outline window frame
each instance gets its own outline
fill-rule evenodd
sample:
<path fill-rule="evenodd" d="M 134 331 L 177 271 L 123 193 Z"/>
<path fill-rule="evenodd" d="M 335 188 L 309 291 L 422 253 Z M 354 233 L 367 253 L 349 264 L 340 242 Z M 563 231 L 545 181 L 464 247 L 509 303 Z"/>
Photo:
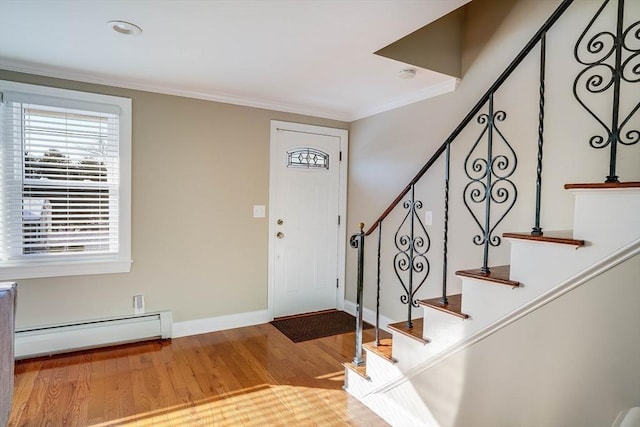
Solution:
<path fill-rule="evenodd" d="M 0 94 L 12 92 L 27 96 L 40 97 L 50 97 L 67 104 L 70 108 L 87 109 L 87 105 L 106 105 L 119 110 L 119 153 L 118 252 L 105 254 L 77 254 L 61 256 L 47 255 L 30 258 L 10 259 L 0 259 L 0 281 L 20 279 L 131 272 L 131 146 L 132 120 L 132 104 L 130 98 L 64 89 L 0 80 Z M 5 216 L 7 212 L 1 211 L 0 215 Z M 6 218 L 2 220 L 6 224 Z"/>

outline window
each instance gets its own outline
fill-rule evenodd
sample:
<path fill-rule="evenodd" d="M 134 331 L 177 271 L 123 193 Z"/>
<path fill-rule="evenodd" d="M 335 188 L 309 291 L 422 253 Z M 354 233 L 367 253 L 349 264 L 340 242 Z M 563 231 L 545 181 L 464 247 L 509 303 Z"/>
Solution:
<path fill-rule="evenodd" d="M 287 167 L 317 168 L 329 169 L 329 155 L 322 151 L 311 148 L 299 148 L 287 152 Z"/>
<path fill-rule="evenodd" d="M 130 268 L 130 162 L 131 104 L 130 99 L 0 81 L 0 209 L 0 280 L 38 277 L 119 272 L 127 272 Z"/>

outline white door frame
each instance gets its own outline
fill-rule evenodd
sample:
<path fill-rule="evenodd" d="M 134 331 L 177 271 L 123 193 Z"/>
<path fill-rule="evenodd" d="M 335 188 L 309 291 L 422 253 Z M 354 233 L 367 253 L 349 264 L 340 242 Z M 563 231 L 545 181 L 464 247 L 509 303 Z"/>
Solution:
<path fill-rule="evenodd" d="M 344 129 L 331 128 L 283 121 L 271 120 L 270 144 L 269 201 L 268 227 L 269 231 L 268 268 L 268 316 L 270 320 L 274 320 L 274 306 L 275 284 L 274 278 L 275 264 L 275 240 L 276 228 L 275 219 L 271 214 L 271 207 L 275 205 L 275 195 L 271 184 L 275 181 L 275 171 L 271 166 L 278 161 L 276 146 L 276 133 L 278 129 L 296 132 L 334 136 L 340 139 L 341 160 L 339 164 L 339 188 L 338 213 L 341 219 L 338 229 L 337 274 L 338 283 L 336 294 L 336 309 L 344 310 L 346 263 L 346 250 L 347 238 L 346 233 L 347 185 L 348 153 L 348 131 Z"/>

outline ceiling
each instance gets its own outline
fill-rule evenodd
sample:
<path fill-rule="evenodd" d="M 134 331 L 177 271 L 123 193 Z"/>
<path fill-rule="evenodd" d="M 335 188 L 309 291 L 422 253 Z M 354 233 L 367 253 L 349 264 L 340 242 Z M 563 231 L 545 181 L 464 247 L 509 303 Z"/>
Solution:
<path fill-rule="evenodd" d="M 453 90 L 456 82 L 454 78 L 419 68 L 414 79 L 400 79 L 399 74 L 407 65 L 373 53 L 468 2 L 470 0 L 0 0 L 0 68 L 10 70 L 257 107 L 351 121 Z M 144 32 L 137 36 L 125 36 L 114 31 L 105 24 L 112 19 L 136 23 Z"/>

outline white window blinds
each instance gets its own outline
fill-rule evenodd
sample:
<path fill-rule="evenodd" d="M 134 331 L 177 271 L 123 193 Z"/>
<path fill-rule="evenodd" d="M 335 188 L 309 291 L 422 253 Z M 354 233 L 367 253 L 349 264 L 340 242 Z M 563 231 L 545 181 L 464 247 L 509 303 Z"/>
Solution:
<path fill-rule="evenodd" d="M 118 254 L 120 246 L 120 118 L 117 107 L 43 96 L 35 96 L 5 92 L 0 103 L 0 160 L 2 167 L 0 178 L 1 197 L 0 238 L 0 262 L 27 261 L 75 260 L 103 255 Z M 74 104 L 82 108 L 71 108 Z"/>

